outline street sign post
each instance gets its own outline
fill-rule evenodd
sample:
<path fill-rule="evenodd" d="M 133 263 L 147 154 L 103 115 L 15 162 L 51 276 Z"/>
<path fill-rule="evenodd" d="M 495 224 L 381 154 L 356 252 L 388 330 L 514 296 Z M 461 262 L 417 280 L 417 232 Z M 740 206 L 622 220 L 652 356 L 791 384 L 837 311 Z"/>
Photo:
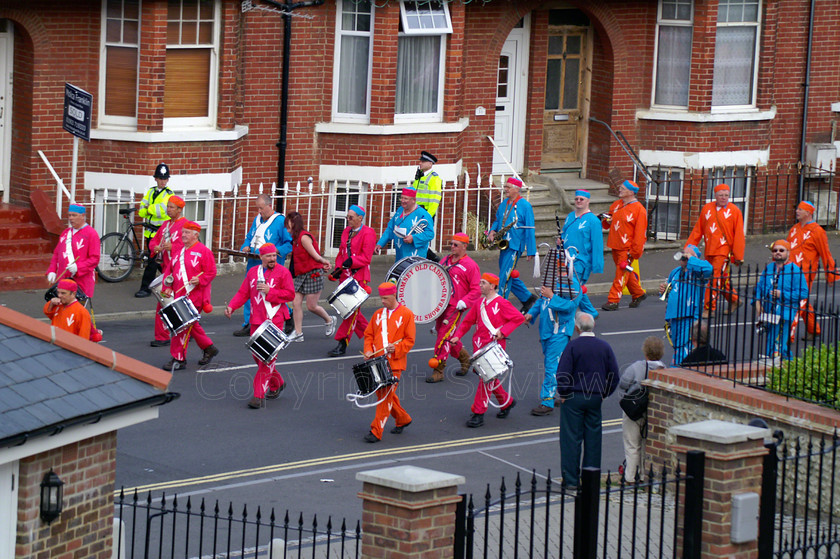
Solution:
<path fill-rule="evenodd" d="M 79 138 L 90 141 L 91 115 L 93 98 L 91 94 L 69 83 L 65 83 L 65 91 L 63 121 L 63 129 L 74 135 L 71 177 L 71 203 L 75 203 L 77 166 Z"/>

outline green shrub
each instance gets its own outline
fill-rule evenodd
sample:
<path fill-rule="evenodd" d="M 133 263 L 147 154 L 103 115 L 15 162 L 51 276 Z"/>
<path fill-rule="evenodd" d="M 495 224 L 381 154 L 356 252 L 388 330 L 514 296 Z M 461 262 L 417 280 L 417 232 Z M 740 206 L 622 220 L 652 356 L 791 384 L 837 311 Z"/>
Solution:
<path fill-rule="evenodd" d="M 819 347 L 815 346 L 807 347 L 802 356 L 782 363 L 779 367 L 775 367 L 768 373 L 766 387 L 772 391 L 800 399 L 811 401 L 835 408 L 840 410 L 840 356 L 837 343 L 831 347 L 822 343 Z"/>

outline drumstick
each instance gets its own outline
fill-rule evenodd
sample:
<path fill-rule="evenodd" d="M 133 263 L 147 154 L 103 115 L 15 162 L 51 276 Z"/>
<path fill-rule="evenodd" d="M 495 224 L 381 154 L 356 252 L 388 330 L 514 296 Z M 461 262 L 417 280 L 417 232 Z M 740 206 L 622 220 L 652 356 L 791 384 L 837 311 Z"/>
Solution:
<path fill-rule="evenodd" d="M 185 289 L 188 284 L 185 284 L 181 286 L 175 293 L 176 294 L 182 290 Z M 204 272 L 202 272 L 204 271 L 200 272 L 193 278 L 197 278 L 201 276 Z"/>
<path fill-rule="evenodd" d="M 387 348 L 387 346 L 384 347 L 379 349 L 373 352 L 373 356 Z M 396 344 L 402 341 L 402 338 L 389 343 L 393 344 Z M 365 352 L 359 352 L 364 356 L 365 356 Z"/>

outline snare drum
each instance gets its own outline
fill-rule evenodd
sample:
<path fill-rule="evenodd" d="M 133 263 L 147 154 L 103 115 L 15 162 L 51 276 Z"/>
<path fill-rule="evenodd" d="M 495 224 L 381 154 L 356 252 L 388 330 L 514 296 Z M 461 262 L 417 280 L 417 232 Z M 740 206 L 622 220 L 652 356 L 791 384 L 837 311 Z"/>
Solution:
<path fill-rule="evenodd" d="M 187 296 L 183 296 L 176 299 L 159 311 L 162 320 L 173 336 L 179 333 L 187 327 L 192 324 L 199 321 L 200 317 L 198 310 Z"/>
<path fill-rule="evenodd" d="M 387 281 L 393 281 L 397 286 L 397 300 L 411 310 L 415 316 L 415 323 L 422 324 L 432 322 L 445 311 L 452 295 L 452 286 L 450 277 L 446 269 L 439 264 L 418 256 L 409 256 L 395 263 L 389 270 L 387 276 Z"/>
<path fill-rule="evenodd" d="M 369 294 L 353 277 L 349 277 L 342 282 L 328 299 L 329 304 L 334 308 L 343 319 L 347 319 L 355 311 L 369 298 Z"/>
<path fill-rule="evenodd" d="M 512 370 L 513 366 L 513 362 L 503 348 L 498 343 L 494 341 L 485 346 L 475 353 L 470 360 L 471 367 L 485 383 L 498 378 Z"/>
<path fill-rule="evenodd" d="M 258 327 L 248 340 L 247 345 L 255 357 L 264 363 L 268 364 L 275 359 L 278 353 L 289 345 L 290 341 L 282 329 L 271 322 L 271 321 L 267 320 Z"/>
<path fill-rule="evenodd" d="M 387 358 L 383 355 L 353 366 L 353 372 L 359 388 L 359 392 L 363 395 L 369 394 L 383 386 L 393 384 L 397 381 L 393 376 Z"/>

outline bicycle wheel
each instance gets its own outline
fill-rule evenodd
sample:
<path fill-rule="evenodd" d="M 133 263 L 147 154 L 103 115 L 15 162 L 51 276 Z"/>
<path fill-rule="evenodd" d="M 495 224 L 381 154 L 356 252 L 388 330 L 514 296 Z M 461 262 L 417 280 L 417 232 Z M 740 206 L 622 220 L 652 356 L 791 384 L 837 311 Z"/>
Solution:
<path fill-rule="evenodd" d="M 101 247 L 100 261 L 97 270 L 99 277 L 103 280 L 111 283 L 120 282 L 129 276 L 137 259 L 137 251 L 125 233 L 113 232 L 105 235 L 100 239 Z"/>

